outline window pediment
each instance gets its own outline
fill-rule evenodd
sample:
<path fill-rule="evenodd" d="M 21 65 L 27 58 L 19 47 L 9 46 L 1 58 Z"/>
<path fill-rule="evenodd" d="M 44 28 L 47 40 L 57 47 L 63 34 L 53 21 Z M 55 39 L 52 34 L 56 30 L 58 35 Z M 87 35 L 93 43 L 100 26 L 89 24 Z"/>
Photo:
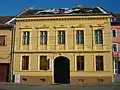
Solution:
<path fill-rule="evenodd" d="M 58 26 L 54 26 L 54 28 L 68 28 L 68 27 L 64 25 L 60 25 Z"/>
<path fill-rule="evenodd" d="M 21 27 L 18 29 L 32 29 L 32 27 L 28 26 L 23 26 L 25 27 Z"/>
<path fill-rule="evenodd" d="M 70 28 L 86 28 L 82 25 L 80 24 L 78 25 L 73 26 Z"/>
<path fill-rule="evenodd" d="M 43 26 L 36 27 L 36 29 L 48 29 L 50 27 L 46 25 L 41 25 Z"/>

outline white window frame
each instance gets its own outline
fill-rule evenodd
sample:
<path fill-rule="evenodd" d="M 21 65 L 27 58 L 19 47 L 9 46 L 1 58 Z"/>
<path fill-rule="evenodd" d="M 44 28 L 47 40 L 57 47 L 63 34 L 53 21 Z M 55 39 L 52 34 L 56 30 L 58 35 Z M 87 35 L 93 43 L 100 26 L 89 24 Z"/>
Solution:
<path fill-rule="evenodd" d="M 115 37 L 117 37 L 117 30 L 116 29 L 112 29 L 112 38 L 113 36 L 113 30 L 115 30 Z"/>
<path fill-rule="evenodd" d="M 48 37 L 47 33 L 49 33 L 47 31 L 40 31 L 40 43 L 41 45 L 47 45 Z M 43 34 L 41 35 L 41 33 Z M 46 34 L 45 33 L 46 32 Z M 42 39 L 41 39 L 42 38 Z M 42 40 L 42 41 L 41 41 Z"/>
<path fill-rule="evenodd" d="M 28 31 L 23 31 L 23 45 L 29 45 L 30 43 L 30 32 Z M 25 32 L 26 36 L 24 36 L 24 34 Z M 29 32 L 29 36 L 28 38 L 28 34 Z"/>
<path fill-rule="evenodd" d="M 58 44 L 60 45 L 64 45 L 66 42 L 66 34 L 65 30 L 58 30 Z M 65 33 L 64 39 L 63 36 Z M 60 37 L 60 41 L 59 43 L 59 38 Z M 59 32 L 60 32 L 60 36 L 59 36 Z M 63 35 L 63 31 L 64 33 Z"/>
<path fill-rule="evenodd" d="M 84 30 L 77 30 L 76 31 L 76 42 L 77 46 L 79 44 L 84 44 Z M 78 37 L 77 35 L 77 31 L 79 32 Z M 81 35 L 81 32 L 83 31 L 83 35 Z M 83 43 L 82 41 L 83 38 Z M 82 38 L 82 36 L 83 36 L 83 37 Z"/>
<path fill-rule="evenodd" d="M 112 52 L 118 52 L 118 43 L 114 43 L 112 44 L 116 44 L 116 49 L 117 51 L 112 50 L 114 51 Z"/>

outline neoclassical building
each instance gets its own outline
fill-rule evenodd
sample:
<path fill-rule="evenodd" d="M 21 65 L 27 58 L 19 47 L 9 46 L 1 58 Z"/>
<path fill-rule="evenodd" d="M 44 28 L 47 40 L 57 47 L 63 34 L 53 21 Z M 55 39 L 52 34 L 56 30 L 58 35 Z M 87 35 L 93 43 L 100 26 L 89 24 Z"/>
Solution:
<path fill-rule="evenodd" d="M 69 84 L 80 84 L 103 83 L 110 83 L 114 82 L 113 73 L 112 49 L 112 40 L 110 26 L 110 14 L 103 9 L 99 7 L 90 8 L 86 8 L 79 6 L 78 6 L 74 8 L 64 8 L 46 9 L 42 9 L 38 10 L 30 8 L 19 14 L 16 18 L 16 34 L 14 58 L 14 67 L 15 81 L 16 83 L 35 84 L 54 84 L 58 83 Z"/>

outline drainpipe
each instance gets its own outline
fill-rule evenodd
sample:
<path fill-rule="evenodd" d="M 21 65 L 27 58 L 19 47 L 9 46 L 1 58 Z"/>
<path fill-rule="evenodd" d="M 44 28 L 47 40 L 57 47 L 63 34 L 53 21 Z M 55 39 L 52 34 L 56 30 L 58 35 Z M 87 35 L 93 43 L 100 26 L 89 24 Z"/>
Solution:
<path fill-rule="evenodd" d="M 10 60 L 9 73 L 9 82 L 12 83 L 13 81 L 13 69 L 14 57 L 14 53 L 15 41 L 15 26 L 13 26 L 12 30 L 11 43 L 11 51 Z"/>

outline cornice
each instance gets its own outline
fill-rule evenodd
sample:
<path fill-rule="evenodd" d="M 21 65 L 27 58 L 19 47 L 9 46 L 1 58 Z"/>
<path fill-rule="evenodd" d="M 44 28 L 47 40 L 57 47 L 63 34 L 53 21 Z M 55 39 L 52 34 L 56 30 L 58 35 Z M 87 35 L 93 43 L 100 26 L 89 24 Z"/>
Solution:
<path fill-rule="evenodd" d="M 79 17 L 73 18 L 69 17 L 71 18 L 65 17 L 59 17 L 49 18 L 51 17 L 47 18 L 43 17 L 45 18 L 21 18 L 16 20 L 17 22 L 22 21 L 22 22 L 26 22 L 39 21 L 47 21 L 45 20 L 49 21 L 62 20 L 105 20 L 109 18 L 110 17 Z"/>
<path fill-rule="evenodd" d="M 52 51 L 53 50 L 49 51 L 48 50 L 44 51 L 40 51 L 42 50 L 38 51 L 39 50 L 27 51 L 23 50 L 23 51 L 18 50 L 13 53 L 100 53 L 111 52 L 111 50 L 101 50 L 100 52 L 100 50 L 86 51 L 78 51 L 74 50 L 62 51 L 56 51 L 58 50 Z"/>

